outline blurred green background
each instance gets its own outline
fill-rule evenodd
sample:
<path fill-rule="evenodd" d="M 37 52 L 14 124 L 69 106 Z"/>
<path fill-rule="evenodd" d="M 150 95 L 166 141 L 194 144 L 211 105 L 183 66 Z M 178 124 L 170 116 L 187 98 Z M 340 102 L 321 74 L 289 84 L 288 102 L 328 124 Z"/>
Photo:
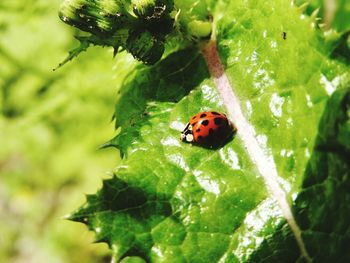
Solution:
<path fill-rule="evenodd" d="M 0 7 L 0 133 L 0 262 L 110 262 L 107 245 L 101 244 L 91 245 L 93 236 L 84 225 L 64 220 L 63 216 L 71 212 L 85 201 L 84 193 L 93 193 L 100 187 L 101 179 L 108 176 L 107 172 L 117 165 L 119 160 L 119 154 L 115 149 L 97 150 L 98 146 L 113 137 L 114 125 L 111 121 L 117 89 L 113 81 L 115 62 L 112 58 L 112 49 L 92 48 L 57 71 L 52 71 L 67 55 L 69 50 L 79 45 L 73 38 L 74 30 L 60 21 L 57 12 L 61 0 L 0 0 Z"/>
<path fill-rule="evenodd" d="M 1 143 L 0 152 L 0 262 L 54 262 L 110 262 L 107 245 L 101 244 L 90 245 L 94 237 L 84 225 L 64 220 L 63 217 L 81 205 L 85 199 L 83 193 L 93 193 L 101 186 L 101 179 L 119 163 L 119 154 L 115 149 L 97 150 L 98 146 L 114 136 L 114 125 L 111 121 L 118 84 L 113 76 L 126 74 L 112 57 L 112 50 L 94 47 L 82 54 L 76 59 L 55 72 L 51 71 L 66 57 L 68 51 L 79 45 L 72 37 L 76 32 L 58 19 L 57 12 L 61 0 L 0 0 L 0 138 Z M 339 19 L 350 14 L 350 1 L 340 0 L 334 12 L 334 18 L 330 24 L 341 32 L 350 29 L 350 19 Z M 322 4 L 321 0 L 311 1 L 309 13 Z"/>

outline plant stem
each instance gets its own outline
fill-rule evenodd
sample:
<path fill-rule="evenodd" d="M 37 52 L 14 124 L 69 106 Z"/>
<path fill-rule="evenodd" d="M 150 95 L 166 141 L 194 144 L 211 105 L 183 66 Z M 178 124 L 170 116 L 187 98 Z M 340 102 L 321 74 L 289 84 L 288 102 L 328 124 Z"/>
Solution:
<path fill-rule="evenodd" d="M 234 94 L 234 88 L 230 83 L 222 65 L 217 48 L 216 41 L 211 40 L 200 48 L 205 59 L 210 73 L 227 110 L 229 116 L 238 130 L 237 133 L 243 142 L 248 154 L 257 168 L 264 180 L 271 195 L 278 203 L 282 212 L 294 235 L 300 250 L 301 256 L 308 262 L 312 262 L 301 236 L 301 231 L 292 213 L 291 208 L 287 200 L 286 194 L 278 182 L 278 173 L 272 156 L 267 155 L 265 151 L 260 146 L 256 138 L 256 133 L 253 127 L 243 115 L 238 97 Z"/>
<path fill-rule="evenodd" d="M 326 26 L 326 29 L 330 29 L 332 25 L 332 23 L 334 19 L 335 14 L 337 6 L 337 1 L 333 0 L 324 0 L 324 22 Z"/>

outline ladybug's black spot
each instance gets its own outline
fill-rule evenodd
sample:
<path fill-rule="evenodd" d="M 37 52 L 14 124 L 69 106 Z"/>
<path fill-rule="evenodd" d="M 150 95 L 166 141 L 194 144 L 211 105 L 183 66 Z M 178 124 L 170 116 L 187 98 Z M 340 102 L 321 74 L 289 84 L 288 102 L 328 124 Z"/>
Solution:
<path fill-rule="evenodd" d="M 214 111 L 210 112 L 214 115 L 220 115 L 220 113 Z"/>
<path fill-rule="evenodd" d="M 222 118 L 214 118 L 214 123 L 217 125 L 221 125 L 223 122 Z"/>
<path fill-rule="evenodd" d="M 193 120 L 197 117 L 195 116 L 193 116 L 192 119 Z"/>
<path fill-rule="evenodd" d="M 196 132 L 200 132 L 200 128 L 198 128 L 197 127 Z"/>
<path fill-rule="evenodd" d="M 209 130 L 209 135 L 211 135 L 215 132 L 214 131 L 211 127 Z"/>
<path fill-rule="evenodd" d="M 200 115 L 200 118 L 203 118 L 207 116 L 204 112 L 203 114 Z"/>
<path fill-rule="evenodd" d="M 191 123 L 192 127 L 194 127 L 197 123 L 198 122 L 195 122 Z"/>
<path fill-rule="evenodd" d="M 198 136 L 197 138 L 200 142 L 203 138 L 202 136 Z"/>
<path fill-rule="evenodd" d="M 207 126 L 209 123 L 209 121 L 207 120 L 205 120 L 201 122 L 202 125 Z"/>

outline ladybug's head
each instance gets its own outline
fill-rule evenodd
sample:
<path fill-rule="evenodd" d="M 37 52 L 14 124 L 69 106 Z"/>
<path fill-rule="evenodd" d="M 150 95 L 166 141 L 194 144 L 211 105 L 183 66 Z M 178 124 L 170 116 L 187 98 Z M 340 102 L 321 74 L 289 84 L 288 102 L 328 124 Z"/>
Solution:
<path fill-rule="evenodd" d="M 188 123 L 183 131 L 182 131 L 180 139 L 184 142 L 191 143 L 194 141 L 194 137 L 192 131 L 192 125 L 189 124 L 191 123 Z"/>

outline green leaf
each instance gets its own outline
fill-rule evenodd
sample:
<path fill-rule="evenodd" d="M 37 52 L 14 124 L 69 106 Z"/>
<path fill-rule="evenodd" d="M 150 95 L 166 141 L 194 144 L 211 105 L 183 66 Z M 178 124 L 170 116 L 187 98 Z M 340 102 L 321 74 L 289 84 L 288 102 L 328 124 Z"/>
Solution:
<path fill-rule="evenodd" d="M 132 69 L 128 77 L 119 80 L 122 85 L 116 108 L 115 118 L 119 133 L 108 145 L 117 147 L 126 158 L 96 194 L 87 197 L 87 203 L 72 215 L 71 219 L 87 224 L 96 234 L 97 242 L 107 242 L 117 260 L 127 257 L 138 257 L 147 262 L 292 262 L 305 260 L 300 253 L 298 242 L 275 198 L 267 188 L 266 183 L 248 154 L 241 137 L 236 137 L 221 149 L 210 150 L 180 142 L 179 135 L 189 118 L 197 112 L 212 109 L 219 111 L 226 111 L 199 50 L 194 48 L 173 53 L 157 65 L 150 67 L 139 65 Z M 345 247 L 350 237 L 346 222 L 349 205 L 346 187 L 349 183 L 347 154 L 349 150 L 349 93 L 336 90 L 349 85 L 349 67 L 329 58 L 329 51 L 307 17 L 302 19 L 298 10 L 283 0 L 271 3 L 258 1 L 220 1 L 212 5 L 219 49 L 229 79 L 239 97 L 243 113 L 254 127 L 259 145 L 275 164 L 278 175 L 278 183 L 285 192 L 292 207 L 308 254 L 318 262 L 346 262 L 350 256 Z M 319 152 L 319 145 L 340 147 L 343 158 L 336 158 L 331 151 Z M 326 163 L 330 169 L 322 169 Z M 326 242 L 318 248 L 319 242 Z M 326 224 L 334 219 L 334 224 Z"/>
<path fill-rule="evenodd" d="M 199 257 L 206 255 L 216 261 L 229 245 L 231 232 L 240 225 L 246 213 L 255 207 L 266 198 L 266 190 L 260 187 L 263 183 L 261 178 L 257 177 L 254 172 L 254 166 L 250 163 L 249 158 L 242 158 L 245 154 L 243 147 L 232 142 L 231 146 L 218 151 L 204 150 L 198 147 L 193 147 L 179 142 L 179 132 L 168 126 L 172 124 L 176 126 L 179 121 L 176 112 L 184 114 L 188 109 L 188 98 L 178 104 L 162 102 L 155 103 L 148 107 L 149 117 L 140 131 L 143 141 L 134 142 L 133 150 L 129 153 L 127 161 L 116 171 L 117 177 L 105 181 L 101 191 L 95 196 L 88 196 L 88 206 L 76 212 L 72 219 L 83 222 L 88 222 L 90 228 L 98 232 L 97 239 L 108 242 L 117 258 L 127 255 L 138 255 L 148 260 L 152 258 L 157 261 L 158 256 L 149 251 L 152 247 L 166 254 L 167 261 L 180 260 L 187 258 L 192 259 L 197 263 Z M 205 101 L 205 96 L 201 89 L 193 94 L 197 100 Z M 210 95 L 215 92 L 208 86 L 204 85 L 203 90 Z M 208 102 L 210 107 L 220 109 L 220 105 Z M 215 220 L 217 213 L 221 214 L 219 221 Z M 213 246 L 213 242 L 221 241 L 220 245 Z M 219 162 L 223 162 L 220 168 L 216 167 Z M 198 241 L 201 245 L 201 250 L 197 246 Z M 183 254 L 178 252 L 183 249 Z M 213 98 L 217 100 L 217 95 Z"/>

